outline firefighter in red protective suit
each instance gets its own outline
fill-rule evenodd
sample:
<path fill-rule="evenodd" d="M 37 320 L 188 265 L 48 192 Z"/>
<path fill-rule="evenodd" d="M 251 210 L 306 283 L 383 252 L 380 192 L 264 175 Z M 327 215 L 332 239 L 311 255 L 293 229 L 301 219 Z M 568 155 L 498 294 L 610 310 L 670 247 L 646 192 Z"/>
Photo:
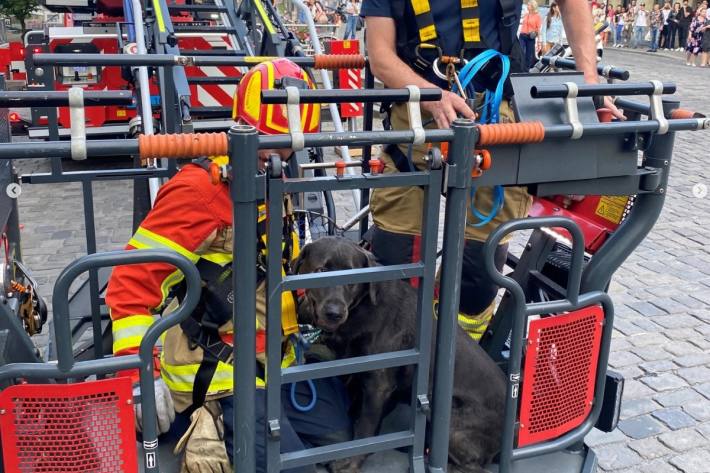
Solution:
<path fill-rule="evenodd" d="M 232 222 L 232 204 L 227 183 L 212 185 L 208 169 L 211 162 L 226 159 L 222 157 L 211 160 L 204 158 L 184 166 L 159 192 L 154 206 L 129 242 L 127 249 L 160 248 L 178 252 L 196 264 L 203 280 L 202 298 L 191 318 L 165 332 L 155 384 L 159 433 L 169 430 L 188 430 L 177 446 L 185 450 L 183 471 L 195 472 L 231 471 L 232 449 L 233 376 L 231 304 Z M 180 300 L 182 273 L 164 262 L 116 267 L 109 281 L 106 298 L 113 324 L 113 351 L 115 356 L 136 353 L 142 337 L 157 315 L 174 309 Z M 343 387 L 334 378 L 284 387 L 281 432 L 282 451 L 290 451 L 349 439 L 351 430 Z M 255 126 L 262 134 L 288 133 L 285 106 L 261 104 L 261 91 L 291 85 L 314 88 L 306 72 L 289 60 L 280 59 L 256 65 L 242 79 L 235 98 L 233 116 L 237 121 Z M 284 367 L 295 362 L 293 335 L 298 331 L 293 296 L 287 291 L 283 296 Z M 265 313 L 264 285 L 262 277 L 257 292 L 257 363 L 261 376 L 255 380 L 257 387 L 264 387 Z M 264 394 L 258 389 L 256 411 L 257 472 L 264 472 Z M 287 199 L 285 205 L 284 234 L 293 236 L 283 246 L 285 267 L 298 254 L 298 243 Z M 320 105 L 305 104 L 300 106 L 304 132 L 315 132 L 319 130 Z M 265 253 L 265 208 L 260 206 L 259 221 L 260 234 L 254 236 L 262 257 Z M 259 150 L 260 169 L 274 152 L 287 161 L 292 150 Z M 288 470 L 299 473 L 314 470 L 310 467 Z M 136 410 L 139 424 L 141 414 L 139 404 Z M 193 421 L 187 429 L 188 417 Z"/>

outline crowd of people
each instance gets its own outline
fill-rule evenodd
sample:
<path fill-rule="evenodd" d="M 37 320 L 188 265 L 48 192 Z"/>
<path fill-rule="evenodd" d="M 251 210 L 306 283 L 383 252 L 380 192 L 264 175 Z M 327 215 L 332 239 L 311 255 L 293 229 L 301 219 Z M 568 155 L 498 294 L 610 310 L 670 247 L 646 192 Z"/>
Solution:
<path fill-rule="evenodd" d="M 695 9 L 688 1 L 678 2 L 651 3 L 647 5 L 645 0 L 631 0 L 627 6 L 592 2 L 592 14 L 595 25 L 609 24 L 607 28 L 599 34 L 599 45 L 621 48 L 643 48 L 650 52 L 655 52 L 659 50 L 685 52 L 687 66 L 710 67 L 710 13 L 707 0 L 698 3 Z M 527 66 L 534 65 L 537 51 L 544 54 L 556 43 L 565 41 L 565 34 L 559 7 L 555 2 L 551 2 L 546 12 L 540 13 L 536 0 L 530 0 L 524 5 L 519 37 Z"/>
<path fill-rule="evenodd" d="M 644 0 L 632 0 L 628 6 L 608 6 L 605 11 L 603 5 L 595 5 L 593 9 L 595 21 L 607 21 L 611 27 L 603 34 L 606 44 L 619 48 L 635 48 L 648 47 L 647 52 L 655 52 L 660 49 L 668 51 L 685 51 L 687 55 L 686 65 L 696 66 L 700 57 L 700 66 L 708 66 L 710 49 L 710 19 L 707 0 L 699 3 L 695 9 L 685 0 L 681 3 L 666 2 L 662 5 L 657 3 L 647 6 Z"/>

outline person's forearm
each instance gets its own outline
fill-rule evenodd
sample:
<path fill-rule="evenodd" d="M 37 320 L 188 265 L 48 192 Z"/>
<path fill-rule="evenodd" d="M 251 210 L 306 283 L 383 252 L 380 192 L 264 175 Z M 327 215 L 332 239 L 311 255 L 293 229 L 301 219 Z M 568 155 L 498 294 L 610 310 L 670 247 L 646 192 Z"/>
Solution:
<path fill-rule="evenodd" d="M 411 67 L 401 60 L 397 55 L 393 54 L 388 51 L 384 51 L 377 55 L 373 55 L 371 50 L 369 57 L 373 75 L 382 81 L 388 88 L 402 88 L 408 85 L 414 85 L 423 88 L 432 88 L 436 86 L 413 71 Z"/>
<path fill-rule="evenodd" d="M 594 37 L 593 20 L 586 0 L 560 0 L 559 6 L 568 41 L 572 49 L 576 64 L 577 70 L 583 73 L 586 81 L 590 83 L 598 83 L 597 67 L 596 42 Z"/>

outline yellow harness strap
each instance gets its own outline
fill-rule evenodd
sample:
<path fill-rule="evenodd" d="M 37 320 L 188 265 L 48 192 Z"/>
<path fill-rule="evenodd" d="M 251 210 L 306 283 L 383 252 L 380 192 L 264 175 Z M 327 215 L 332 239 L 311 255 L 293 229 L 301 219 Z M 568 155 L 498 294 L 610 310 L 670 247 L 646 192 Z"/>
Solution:
<path fill-rule="evenodd" d="M 481 44 L 480 29 L 480 17 L 478 4 L 478 0 L 460 0 L 461 4 L 462 27 L 464 46 L 464 50 L 480 48 L 484 46 Z M 410 0 L 413 9 L 421 43 L 436 42 L 438 37 L 431 9 L 429 0 Z"/>

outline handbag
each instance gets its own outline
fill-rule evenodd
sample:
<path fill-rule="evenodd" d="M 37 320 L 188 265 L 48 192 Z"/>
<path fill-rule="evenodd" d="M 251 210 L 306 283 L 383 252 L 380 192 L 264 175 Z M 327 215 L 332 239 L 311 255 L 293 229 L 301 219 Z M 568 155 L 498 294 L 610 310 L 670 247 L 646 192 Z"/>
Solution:
<path fill-rule="evenodd" d="M 537 31 L 532 31 L 528 33 L 529 38 L 534 40 L 535 39 L 536 39 L 538 34 Z"/>
<path fill-rule="evenodd" d="M 357 17 L 356 26 L 356 31 L 359 31 L 363 29 L 365 25 L 365 22 L 363 17 L 359 16 Z"/>

